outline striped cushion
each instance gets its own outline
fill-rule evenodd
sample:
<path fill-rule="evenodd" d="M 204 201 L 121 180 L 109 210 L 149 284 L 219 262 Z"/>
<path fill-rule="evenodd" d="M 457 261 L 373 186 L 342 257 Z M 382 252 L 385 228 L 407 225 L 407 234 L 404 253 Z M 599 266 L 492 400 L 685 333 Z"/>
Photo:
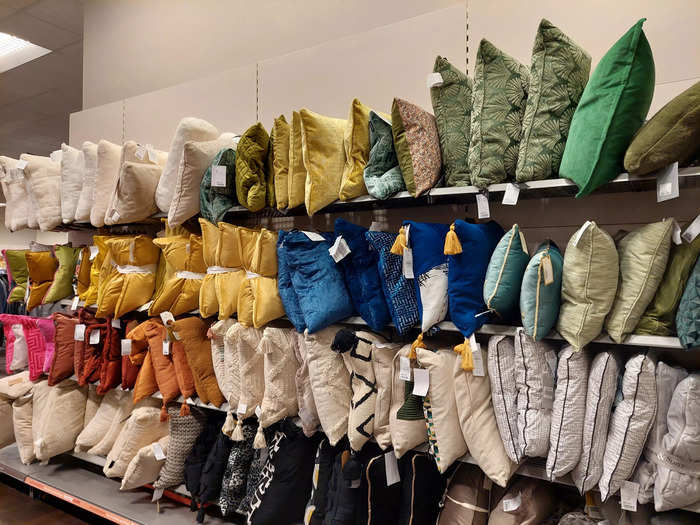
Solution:
<path fill-rule="evenodd" d="M 512 339 L 505 336 L 492 336 L 489 341 L 488 348 L 488 371 L 491 384 L 491 395 L 498 428 L 506 453 L 512 462 L 518 463 L 522 458 L 518 443 L 517 420 L 517 393 L 515 381 L 515 350 Z"/>

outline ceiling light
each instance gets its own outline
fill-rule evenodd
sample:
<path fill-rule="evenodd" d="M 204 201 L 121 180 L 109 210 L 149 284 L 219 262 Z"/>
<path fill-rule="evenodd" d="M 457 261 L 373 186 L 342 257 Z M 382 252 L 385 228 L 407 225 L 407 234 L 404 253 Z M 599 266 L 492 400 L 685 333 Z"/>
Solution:
<path fill-rule="evenodd" d="M 34 44 L 30 42 L 14 36 L 4 33 L 0 33 L 0 73 L 7 71 L 51 52 L 50 50 Z"/>

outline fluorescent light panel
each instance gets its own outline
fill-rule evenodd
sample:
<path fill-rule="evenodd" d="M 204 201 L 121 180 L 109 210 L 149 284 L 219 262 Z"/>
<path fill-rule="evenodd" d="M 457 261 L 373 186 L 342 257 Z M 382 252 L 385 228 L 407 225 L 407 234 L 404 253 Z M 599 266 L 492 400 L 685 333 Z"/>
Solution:
<path fill-rule="evenodd" d="M 30 42 L 14 36 L 4 33 L 0 33 L 0 73 L 7 71 L 51 52 L 50 50 L 34 44 Z"/>

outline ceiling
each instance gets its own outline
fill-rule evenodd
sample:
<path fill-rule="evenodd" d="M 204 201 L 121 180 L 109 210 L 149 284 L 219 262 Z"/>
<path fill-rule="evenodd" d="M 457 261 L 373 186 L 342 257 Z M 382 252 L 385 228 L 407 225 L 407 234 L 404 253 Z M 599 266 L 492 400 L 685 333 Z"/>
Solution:
<path fill-rule="evenodd" d="M 49 54 L 0 74 L 0 155 L 16 157 L 23 152 L 44 155 L 60 148 L 61 142 L 67 142 L 69 134 L 69 113 L 82 110 L 83 7 L 81 0 L 0 0 L 0 32 L 9 33 L 51 50 Z"/>

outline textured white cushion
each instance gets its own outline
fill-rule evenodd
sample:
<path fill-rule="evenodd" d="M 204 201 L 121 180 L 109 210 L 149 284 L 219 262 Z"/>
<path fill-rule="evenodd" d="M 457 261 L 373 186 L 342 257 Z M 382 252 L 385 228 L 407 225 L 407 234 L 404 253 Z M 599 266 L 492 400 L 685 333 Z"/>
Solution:
<path fill-rule="evenodd" d="M 24 371 L 22 372 L 1 378 L 0 379 L 0 397 L 5 397 L 11 400 L 16 399 L 28 393 L 32 390 L 33 383 L 29 379 L 29 371 Z"/>
<path fill-rule="evenodd" d="M 162 171 L 162 167 L 156 164 L 149 164 L 137 162 L 127 161 L 121 165 L 118 179 L 111 195 L 110 202 L 105 212 L 104 223 L 108 225 L 141 222 L 147 219 L 158 211 L 155 202 L 155 193 Z"/>
<path fill-rule="evenodd" d="M 266 428 L 286 417 L 296 416 L 298 412 L 298 405 L 296 393 L 296 372 L 299 365 L 295 355 L 293 347 L 295 334 L 292 329 L 266 327 L 257 350 L 263 355 L 264 363 L 264 392 L 260 407 L 261 411 L 259 418 L 261 428 Z"/>
<path fill-rule="evenodd" d="M 0 397 L 0 449 L 15 442 L 15 436 L 14 434 L 12 400 L 8 398 L 4 397 Z"/>
<path fill-rule="evenodd" d="M 23 173 L 18 171 L 16 167 L 18 160 L 3 156 L 0 156 L 0 181 L 5 199 L 6 203 L 5 214 L 5 227 L 10 231 L 17 231 L 28 227 L 28 213 L 31 206 L 31 202 L 29 198 Z"/>
<path fill-rule="evenodd" d="M 160 460 L 156 460 L 153 445 L 152 443 L 141 448 L 130 462 L 124 475 L 120 490 L 130 490 L 141 486 L 148 483 L 153 483 L 157 478 L 162 468 L 165 463 L 165 459 Z M 169 442 L 169 436 L 165 436 L 158 441 L 163 451 L 166 456 Z"/>
<path fill-rule="evenodd" d="M 76 452 L 84 452 L 88 450 L 98 443 L 109 430 L 111 425 L 119 410 L 120 403 L 126 395 L 124 392 L 118 389 L 114 389 L 107 392 L 104 396 L 97 410 L 92 418 L 85 426 L 76 440 L 75 449 Z"/>
<path fill-rule="evenodd" d="M 488 350 L 488 372 L 491 384 L 491 393 L 493 406 L 500 437 L 507 455 L 513 462 L 518 463 L 522 458 L 521 450 L 518 444 L 517 389 L 515 379 L 515 349 L 513 339 L 505 336 L 493 336 L 489 339 Z"/>
<path fill-rule="evenodd" d="M 24 464 L 28 464 L 32 462 L 34 458 L 34 452 L 32 426 L 33 406 L 33 394 L 30 392 L 19 398 L 14 401 L 12 407 L 13 409 L 12 414 L 15 439 L 17 444 L 20 460 Z"/>
<path fill-rule="evenodd" d="M 87 141 L 82 144 L 82 150 L 84 163 L 83 180 L 78 201 L 76 207 L 75 216 L 74 218 L 75 222 L 89 222 L 91 209 L 93 204 L 95 181 L 97 173 L 97 144 Z"/>
<path fill-rule="evenodd" d="M 393 383 L 391 397 L 392 395 L 390 414 L 390 428 L 392 443 L 396 457 L 400 458 L 407 452 L 428 441 L 428 433 L 425 418 L 423 417 L 411 420 L 399 419 L 397 414 L 400 408 L 403 406 L 406 399 L 406 382 L 400 379 L 399 375 L 400 371 L 400 357 L 408 357 L 411 349 L 411 345 L 404 345 L 396 354 L 393 361 L 392 372 Z"/>
<path fill-rule="evenodd" d="M 309 374 L 308 357 L 304 335 L 299 333 L 295 333 L 293 348 L 299 365 L 295 378 L 297 401 L 299 409 L 299 416 L 304 434 L 309 437 L 313 435 L 319 428 L 320 422 L 315 402 Z"/>
<path fill-rule="evenodd" d="M 599 353 L 593 358 L 589 369 L 582 437 L 581 452 L 579 461 L 571 473 L 574 483 L 581 493 L 589 492 L 598 482 L 602 473 L 602 465 L 612 405 L 615 398 L 620 368 L 620 364 L 616 355 L 611 352 L 604 351 Z"/>
<path fill-rule="evenodd" d="M 45 461 L 57 455 L 73 449 L 77 437 L 83 428 L 85 410 L 87 395 L 87 387 L 80 387 L 75 381 L 67 379 L 52 387 L 46 403 L 42 418 L 39 422 L 40 428 L 38 435 L 34 443 L 35 454 L 38 460 Z"/>
<path fill-rule="evenodd" d="M 39 228 L 43 231 L 49 231 L 61 224 L 61 180 L 60 163 L 52 161 L 49 157 L 45 157 L 26 154 L 22 154 L 19 159 L 27 161 L 27 165 L 24 170 L 25 177 L 28 184 L 28 192 L 36 213 L 36 218 Z"/>
<path fill-rule="evenodd" d="M 100 140 L 97 147 L 97 172 L 96 172 L 90 217 L 91 224 L 96 227 L 100 227 L 104 226 L 104 218 L 111 199 L 112 191 L 115 186 L 119 176 L 122 151 L 122 147 L 118 145 L 105 140 Z"/>
<path fill-rule="evenodd" d="M 388 449 L 391 445 L 391 434 L 389 425 L 393 382 L 392 373 L 392 367 L 394 358 L 397 352 L 401 348 L 399 344 L 380 342 L 374 342 L 372 350 L 372 362 L 377 390 L 375 408 L 374 435 L 378 445 L 384 450 Z"/>
<path fill-rule="evenodd" d="M 74 148 L 64 143 L 61 147 L 62 154 L 60 164 L 61 186 L 61 208 L 62 222 L 65 224 L 73 222 L 75 215 L 83 184 L 85 165 L 85 159 L 82 149 Z"/>
<path fill-rule="evenodd" d="M 557 382 L 554 397 L 554 401 L 550 431 L 550 446 L 547 458 L 546 468 L 547 476 L 551 479 L 560 477 L 568 473 L 578 464 L 581 454 L 582 439 L 584 418 L 586 409 L 586 393 L 588 380 L 589 362 L 589 356 L 586 350 L 577 351 L 574 347 L 568 346 L 559 353 L 557 369 Z"/>
<path fill-rule="evenodd" d="M 225 319 L 214 323 L 210 329 L 210 333 L 211 337 L 210 341 L 212 354 L 212 363 L 219 388 L 225 399 L 229 402 L 231 391 L 231 377 L 227 375 L 226 358 L 227 348 L 224 341 L 226 333 L 231 326 L 236 322 L 232 319 Z M 232 349 L 229 347 L 227 351 L 233 353 Z"/>
<path fill-rule="evenodd" d="M 627 361 L 622 381 L 622 399 L 613 412 L 603 459 L 603 470 L 599 485 L 603 501 L 620 489 L 622 482 L 630 478 L 641 454 L 655 417 L 657 400 L 656 391 L 655 364 L 647 354 L 640 354 L 632 357 Z"/>
<path fill-rule="evenodd" d="M 179 122 L 169 148 L 167 163 L 164 168 L 156 193 L 156 204 L 162 213 L 168 213 L 175 193 L 179 168 L 182 160 L 185 143 L 189 141 L 206 141 L 216 139 L 219 135 L 217 128 L 203 119 L 191 117 L 186 117 Z"/>
<path fill-rule="evenodd" d="M 257 351 L 262 338 L 263 330 L 244 326 L 237 322 L 229 331 L 233 331 L 232 337 L 236 343 L 235 350 L 238 356 L 239 364 L 240 392 L 237 405 L 246 405 L 245 413 L 238 414 L 240 422 L 244 418 L 253 416 L 256 408 L 262 403 L 265 385 L 264 372 L 264 362 L 263 355 Z M 237 406 L 231 405 L 232 410 L 236 410 Z"/>
<path fill-rule="evenodd" d="M 228 329 L 224 337 L 224 362 L 226 381 L 229 386 L 229 392 L 228 399 L 230 407 L 234 410 L 238 403 L 240 396 L 241 383 L 240 372 L 240 361 L 238 348 L 240 336 L 245 327 L 235 321 Z"/>

